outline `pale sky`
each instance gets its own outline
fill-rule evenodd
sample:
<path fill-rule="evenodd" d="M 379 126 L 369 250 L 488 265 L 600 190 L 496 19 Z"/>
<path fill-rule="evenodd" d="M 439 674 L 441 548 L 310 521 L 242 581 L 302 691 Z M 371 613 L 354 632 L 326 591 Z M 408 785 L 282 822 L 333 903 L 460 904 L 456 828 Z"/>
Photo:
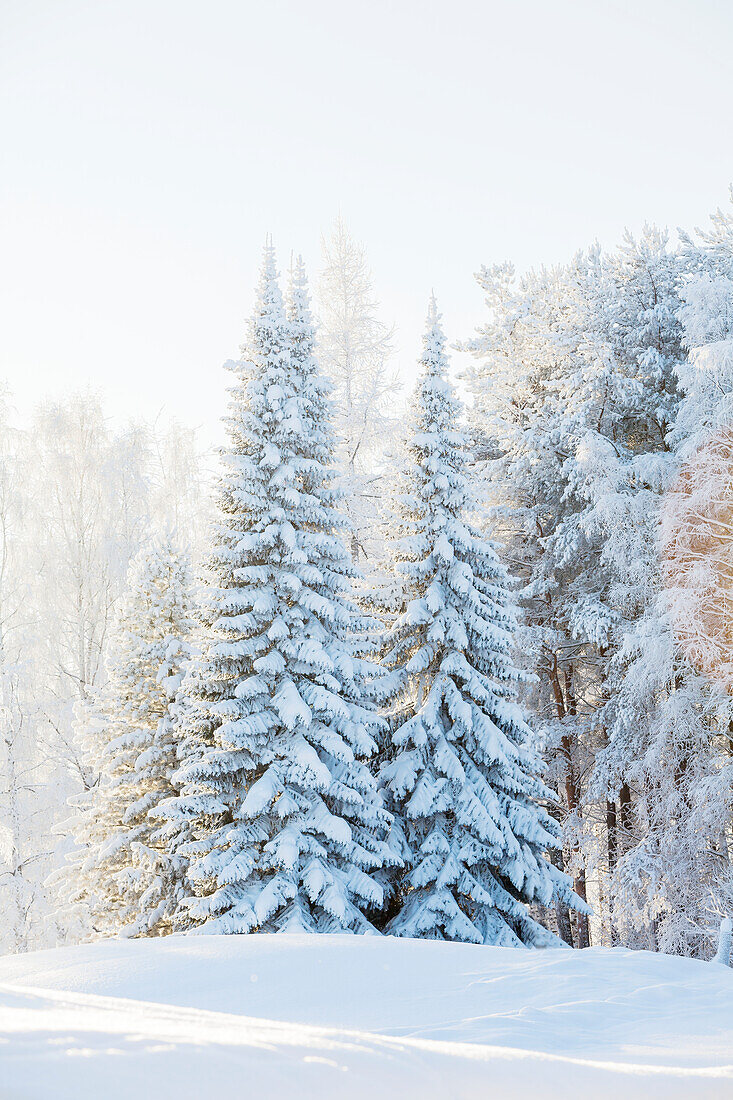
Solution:
<path fill-rule="evenodd" d="M 506 0 L 118 0 L 0 0 L 0 373 L 24 410 L 45 394 L 92 385 L 115 417 L 173 415 L 213 436 L 223 409 L 224 359 L 237 354 L 252 297 L 264 236 L 272 231 L 283 270 L 292 248 L 303 253 L 313 279 L 318 267 L 320 237 L 340 210 L 354 235 L 365 244 L 386 321 L 396 323 L 399 369 L 411 377 L 431 287 L 437 294 L 450 341 L 469 336 L 482 317 L 482 298 L 472 276 L 479 266 L 512 258 L 519 267 L 561 261 L 596 237 L 608 245 L 649 220 L 674 228 L 704 224 L 711 209 L 726 203 L 733 172 L 733 4 L 726 0 Z"/>

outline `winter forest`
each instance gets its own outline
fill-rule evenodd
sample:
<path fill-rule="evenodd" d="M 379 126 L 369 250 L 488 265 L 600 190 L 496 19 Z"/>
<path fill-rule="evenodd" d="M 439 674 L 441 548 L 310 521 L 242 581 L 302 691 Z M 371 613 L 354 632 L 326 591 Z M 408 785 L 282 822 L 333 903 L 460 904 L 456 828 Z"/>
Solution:
<path fill-rule="evenodd" d="M 569 1100 L 729 1100 L 733 1093 L 733 159 L 731 155 L 733 4 L 718 0 L 183 0 L 0 0 L 0 995 L 0 1100 Z"/>
<path fill-rule="evenodd" d="M 422 352 L 408 386 L 397 369 L 394 338 L 365 251 L 341 217 L 324 237 L 320 267 L 309 273 L 285 241 L 266 240 L 240 353 L 229 362 L 224 444 L 216 452 L 186 425 L 140 421 L 117 427 L 89 391 L 39 403 L 30 423 L 18 424 L 10 391 L 4 394 L 0 471 L 0 952 L 15 953 L 109 937 L 146 938 L 181 933 L 365 933 L 502 946 L 626 947 L 708 960 L 716 954 L 721 921 L 733 912 L 733 726 L 730 604 L 733 575 L 733 206 L 726 206 L 702 229 L 671 236 L 653 225 L 607 249 L 593 243 L 559 265 L 516 271 L 511 262 L 482 267 L 476 276 L 485 304 L 474 329 L 447 341 L 438 287 L 426 287 Z"/>

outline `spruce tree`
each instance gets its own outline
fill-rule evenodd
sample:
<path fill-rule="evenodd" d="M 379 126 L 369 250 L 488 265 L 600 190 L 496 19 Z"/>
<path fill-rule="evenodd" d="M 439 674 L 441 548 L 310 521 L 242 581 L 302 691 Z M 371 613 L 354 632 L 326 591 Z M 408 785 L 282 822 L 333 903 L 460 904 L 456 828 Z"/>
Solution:
<path fill-rule="evenodd" d="M 408 854 L 405 868 L 398 877 L 395 911 L 387 929 L 390 934 L 506 945 L 547 945 L 556 939 L 529 914 L 528 903 L 549 904 L 557 894 L 578 909 L 587 908 L 573 895 L 569 879 L 543 858 L 544 850 L 558 845 L 558 826 L 537 803 L 549 794 L 536 775 L 538 764 L 531 747 L 531 733 L 514 698 L 522 674 L 510 662 L 516 624 L 509 578 L 492 545 L 471 523 L 472 502 L 466 476 L 466 441 L 458 426 L 462 410 L 448 381 L 443 331 L 433 298 L 430 305 L 421 361 L 421 374 L 413 400 L 407 463 L 399 509 L 398 569 L 403 579 L 404 610 L 392 624 L 386 647 L 394 753 L 382 770 L 382 780 L 403 832 Z"/>
<path fill-rule="evenodd" d="M 198 729 L 199 747 L 181 767 L 182 797 L 170 805 L 168 817 L 186 822 L 194 894 L 185 905 L 189 919 L 207 931 L 231 933 L 290 930 L 363 932 L 369 928 L 368 911 L 381 905 L 382 889 L 372 874 L 389 854 L 383 838 L 387 817 L 365 759 L 373 753 L 379 720 L 368 699 L 369 666 L 359 655 L 360 618 L 349 594 L 354 570 L 344 542 L 332 461 L 334 446 L 327 389 L 313 354 L 314 336 L 302 263 L 294 270 L 287 315 L 277 280 L 273 249 L 267 245 L 256 306 L 242 360 L 230 365 L 235 375 L 227 424 L 228 432 L 209 582 L 204 595 L 206 626 L 201 655 L 186 682 L 191 731 Z"/>
<path fill-rule="evenodd" d="M 169 851 L 169 844 L 155 816 L 159 805 L 178 792 L 170 780 L 177 763 L 177 736 L 173 710 L 189 649 L 187 639 L 192 626 L 189 566 L 186 557 L 169 536 L 141 551 L 129 565 L 128 588 L 119 608 L 107 659 L 108 682 L 80 707 L 79 724 L 89 789 L 72 800 L 78 812 L 70 824 L 78 847 L 57 877 L 70 921 L 92 935 L 152 936 L 170 933 L 185 874 L 185 864 Z"/>

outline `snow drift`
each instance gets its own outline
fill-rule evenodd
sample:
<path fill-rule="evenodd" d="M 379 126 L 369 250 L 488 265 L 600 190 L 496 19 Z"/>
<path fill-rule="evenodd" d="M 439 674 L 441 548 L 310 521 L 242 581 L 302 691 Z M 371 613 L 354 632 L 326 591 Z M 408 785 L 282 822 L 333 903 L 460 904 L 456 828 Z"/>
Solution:
<path fill-rule="evenodd" d="M 156 1098 L 246 1097 L 433 1098 L 564 1096 L 582 1090 L 592 1097 L 728 1097 L 733 1095 L 733 971 L 721 965 L 618 949 L 532 951 L 377 937 L 276 935 L 170 937 L 158 940 L 104 942 L 0 959 L 0 1096 L 5 1100 Z"/>

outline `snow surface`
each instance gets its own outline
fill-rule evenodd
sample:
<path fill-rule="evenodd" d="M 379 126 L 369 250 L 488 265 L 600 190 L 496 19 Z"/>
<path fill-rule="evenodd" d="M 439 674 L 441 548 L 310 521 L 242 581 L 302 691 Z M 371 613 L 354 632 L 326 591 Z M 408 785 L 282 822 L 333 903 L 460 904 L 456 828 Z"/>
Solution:
<path fill-rule="evenodd" d="M 113 941 L 0 958 L 0 1097 L 4 1100 L 82 1100 L 222 1098 L 380 1098 L 460 1100 L 470 1097 L 556 1097 L 583 1094 L 594 1099 L 733 1097 L 733 970 L 718 964 L 618 949 L 526 950 L 380 937 L 284 935 L 175 936 L 157 940 Z"/>

